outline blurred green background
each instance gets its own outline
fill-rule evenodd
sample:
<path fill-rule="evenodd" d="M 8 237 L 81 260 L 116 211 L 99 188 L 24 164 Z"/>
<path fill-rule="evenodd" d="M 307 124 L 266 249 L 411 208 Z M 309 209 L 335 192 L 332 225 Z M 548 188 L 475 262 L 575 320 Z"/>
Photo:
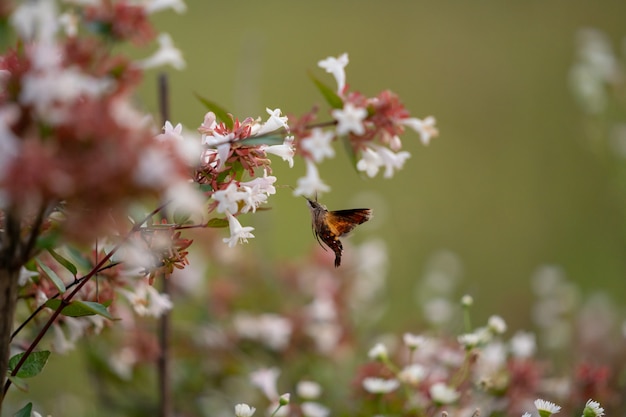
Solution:
<path fill-rule="evenodd" d="M 409 132 L 403 138 L 404 147 L 413 156 L 392 180 L 362 178 L 351 168 L 341 146 L 335 159 L 320 164 L 321 176 L 333 189 L 320 200 L 331 209 L 370 206 L 376 211 L 372 222 L 358 230 L 351 239 L 355 244 L 371 237 L 381 237 L 388 243 L 390 258 L 388 317 L 401 328 L 413 319 L 417 308 L 413 289 L 429 256 L 442 248 L 455 252 L 464 264 L 462 288 L 473 295 L 481 315 L 500 314 L 514 327 L 530 326 L 529 307 L 532 297 L 529 278 L 537 267 L 548 262 L 562 265 L 568 277 L 589 292 L 600 288 L 622 296 L 626 276 L 624 186 L 617 176 L 618 162 L 603 147 L 593 143 L 585 130 L 585 118 L 568 87 L 568 73 L 576 57 L 576 33 L 579 28 L 595 27 L 608 33 L 618 50 L 626 33 L 626 2 L 573 0 L 537 1 L 358 1 L 226 2 L 188 1 L 187 14 L 158 13 L 155 26 L 170 33 L 184 53 L 188 68 L 182 72 L 170 71 L 172 120 L 194 130 L 202 121 L 204 109 L 193 97 L 194 91 L 219 103 L 239 117 L 266 116 L 264 107 L 281 108 L 283 112 L 300 114 L 316 103 L 322 105 L 322 121 L 327 108 L 307 76 L 308 69 L 333 86 L 334 79 L 315 66 L 318 60 L 348 51 L 347 80 L 351 88 L 372 96 L 386 87 L 398 93 L 414 117 L 436 116 L 441 135 L 425 148 L 416 134 Z M 316 243 L 311 235 L 309 213 L 302 199 L 293 197 L 285 187 L 270 200 L 273 209 L 241 220 L 256 227 L 256 238 L 244 248 L 280 260 L 303 259 Z M 294 185 L 305 169 L 301 159 L 291 171 L 279 158 L 273 164 L 280 183 Z M 142 104 L 156 114 L 156 73 L 150 73 L 142 90 Z"/>

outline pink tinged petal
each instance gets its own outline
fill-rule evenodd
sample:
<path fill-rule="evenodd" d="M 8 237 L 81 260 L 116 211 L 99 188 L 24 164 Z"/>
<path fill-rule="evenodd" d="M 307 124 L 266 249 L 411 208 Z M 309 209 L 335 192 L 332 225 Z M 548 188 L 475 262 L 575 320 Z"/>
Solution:
<path fill-rule="evenodd" d="M 314 161 L 319 163 L 326 157 L 331 158 L 335 156 L 335 152 L 331 144 L 334 138 L 334 134 L 329 131 L 325 131 L 319 128 L 315 128 L 311 130 L 311 135 L 303 139 L 301 143 L 304 150 L 311 154 Z"/>
<path fill-rule="evenodd" d="M 305 177 L 302 177 L 297 180 L 298 185 L 294 191 L 294 195 L 313 196 L 330 190 L 330 187 L 323 182 L 320 177 L 316 165 L 311 161 L 306 159 L 307 169 L 307 173 Z"/>
<path fill-rule="evenodd" d="M 158 38 L 159 49 L 151 56 L 138 62 L 138 67 L 145 69 L 160 67 L 166 65 L 170 65 L 176 69 L 181 70 L 185 68 L 186 64 L 182 56 L 182 52 L 174 46 L 170 35 L 166 33 L 161 33 Z"/>
<path fill-rule="evenodd" d="M 369 177 L 373 177 L 377 174 L 379 169 L 383 164 L 382 159 L 379 154 L 372 149 L 367 146 L 362 153 L 362 158 L 358 161 L 356 166 L 358 171 L 364 171 Z"/>
<path fill-rule="evenodd" d="M 273 110 L 268 108 L 265 109 L 270 116 L 267 122 L 262 125 L 255 133 L 255 136 L 258 136 L 269 133 L 282 128 L 289 130 L 287 123 L 288 119 L 286 116 L 281 116 L 281 110 L 277 108 Z"/>
<path fill-rule="evenodd" d="M 229 221 L 229 227 L 231 235 L 229 238 L 223 238 L 224 243 L 228 243 L 228 247 L 233 247 L 237 245 L 237 243 L 243 242 L 247 243 L 247 238 L 254 238 L 254 236 L 251 232 L 255 227 L 243 227 L 239 222 L 230 212 L 226 211 L 226 214 Z"/>
<path fill-rule="evenodd" d="M 334 76 L 338 85 L 338 94 L 341 94 L 345 86 L 345 81 L 346 77 L 345 72 L 345 68 L 349 62 L 348 55 L 349 54 L 345 53 L 336 58 L 334 57 L 327 57 L 326 59 L 318 61 L 318 66 Z"/>
<path fill-rule="evenodd" d="M 435 126 L 436 120 L 433 116 L 429 116 L 422 120 L 417 118 L 410 118 L 402 120 L 401 123 L 413 129 L 420 135 L 422 143 L 425 145 L 429 144 L 431 138 L 438 136 L 439 132 Z"/>
<path fill-rule="evenodd" d="M 336 109 L 331 112 L 332 116 L 336 119 L 337 123 L 336 131 L 338 135 L 344 135 L 351 132 L 357 135 L 361 135 L 366 132 L 362 121 L 367 117 L 367 110 L 364 108 L 355 107 L 352 103 L 346 103 L 343 109 Z"/>

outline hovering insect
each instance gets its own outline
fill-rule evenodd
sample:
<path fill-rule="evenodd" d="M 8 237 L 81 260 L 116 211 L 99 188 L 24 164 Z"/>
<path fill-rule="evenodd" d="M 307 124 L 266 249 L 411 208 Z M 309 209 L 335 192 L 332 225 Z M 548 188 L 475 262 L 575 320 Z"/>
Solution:
<path fill-rule="evenodd" d="M 340 266 L 343 247 L 339 238 L 347 234 L 357 226 L 369 220 L 372 215 L 372 210 L 363 208 L 332 211 L 328 211 L 325 206 L 317 202 L 307 198 L 307 202 L 311 212 L 312 218 L 312 226 L 313 232 L 318 242 L 324 248 L 324 244 L 335 253 L 335 267 Z"/>

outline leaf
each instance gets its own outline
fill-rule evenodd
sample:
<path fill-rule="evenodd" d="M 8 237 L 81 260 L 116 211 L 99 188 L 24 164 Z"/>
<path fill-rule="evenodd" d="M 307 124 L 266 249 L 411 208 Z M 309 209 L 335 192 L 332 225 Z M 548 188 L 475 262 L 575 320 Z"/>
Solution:
<path fill-rule="evenodd" d="M 21 391 L 24 392 L 28 392 L 29 390 L 29 385 L 26 381 L 25 379 L 14 376 L 7 375 L 7 379 L 11 381 L 11 383 Z M 28 414 L 28 417 L 30 417 L 30 414 Z"/>
<path fill-rule="evenodd" d="M 175 224 L 179 225 L 183 225 L 189 222 L 191 216 L 188 211 L 179 209 L 178 209 L 174 211 L 173 218 Z"/>
<path fill-rule="evenodd" d="M 32 403 L 30 402 L 23 407 L 14 414 L 13 413 L 13 417 L 31 417 L 32 409 Z M 13 379 L 12 382 L 14 382 Z"/>
<path fill-rule="evenodd" d="M 15 376 L 19 378 L 29 378 L 38 375 L 44 368 L 50 355 L 50 351 L 38 351 L 36 352 L 31 352 L 30 354 L 20 368 Z M 9 373 L 12 373 L 23 356 L 26 352 L 22 352 L 10 358 L 9 363 Z"/>
<path fill-rule="evenodd" d="M 63 294 L 66 290 L 65 285 L 59 276 L 55 272 L 42 262 L 38 259 L 36 259 L 36 263 L 42 270 L 50 279 L 60 293 Z"/>
<path fill-rule="evenodd" d="M 207 223 L 207 227 L 218 228 L 224 228 L 229 226 L 229 223 L 227 219 L 219 218 L 211 218 Z"/>
<path fill-rule="evenodd" d="M 75 278 L 78 272 L 76 266 L 67 259 L 62 256 L 55 251 L 49 247 L 48 251 L 52 257 L 70 272 Z"/>
<path fill-rule="evenodd" d="M 357 173 L 358 173 L 357 164 L 357 156 L 355 152 L 351 142 L 348 138 L 347 136 L 343 136 L 342 139 L 346 151 L 350 160 L 351 164 Z"/>
<path fill-rule="evenodd" d="M 205 106 L 207 110 L 211 111 L 215 114 L 217 119 L 225 124 L 229 129 L 233 129 L 233 121 L 228 112 L 216 103 L 205 98 L 196 93 L 194 93 L 197 99 Z"/>
<path fill-rule="evenodd" d="M 38 248 L 45 249 L 53 248 L 57 246 L 58 241 L 60 237 L 60 232 L 53 230 L 49 232 L 39 236 L 37 239 L 36 245 Z"/>
<path fill-rule="evenodd" d="M 61 314 L 70 317 L 79 317 L 95 315 L 99 315 L 111 320 L 116 320 L 106 309 L 106 305 L 94 302 L 78 300 L 70 302 L 66 307 L 62 308 Z M 58 309 L 62 302 L 60 299 L 49 299 L 44 305 L 54 310 Z"/>
<path fill-rule="evenodd" d="M 341 98 L 333 89 L 326 85 L 316 78 L 313 74 L 309 72 L 309 76 L 325 99 L 330 106 L 335 109 L 339 109 L 343 108 L 344 104 Z"/>
<path fill-rule="evenodd" d="M 239 144 L 247 146 L 270 145 L 279 145 L 284 143 L 284 136 L 280 135 L 264 135 L 256 137 L 250 137 L 237 142 Z"/>

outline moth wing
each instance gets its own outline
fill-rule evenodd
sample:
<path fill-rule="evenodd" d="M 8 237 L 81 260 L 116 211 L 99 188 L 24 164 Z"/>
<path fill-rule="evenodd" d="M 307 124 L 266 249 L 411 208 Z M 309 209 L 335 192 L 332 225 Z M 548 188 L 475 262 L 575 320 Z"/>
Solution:
<path fill-rule="evenodd" d="M 369 220 L 372 213 L 371 209 L 349 209 L 347 210 L 340 210 L 328 212 L 328 223 L 335 235 L 339 237 L 348 233 L 357 226 Z"/>

